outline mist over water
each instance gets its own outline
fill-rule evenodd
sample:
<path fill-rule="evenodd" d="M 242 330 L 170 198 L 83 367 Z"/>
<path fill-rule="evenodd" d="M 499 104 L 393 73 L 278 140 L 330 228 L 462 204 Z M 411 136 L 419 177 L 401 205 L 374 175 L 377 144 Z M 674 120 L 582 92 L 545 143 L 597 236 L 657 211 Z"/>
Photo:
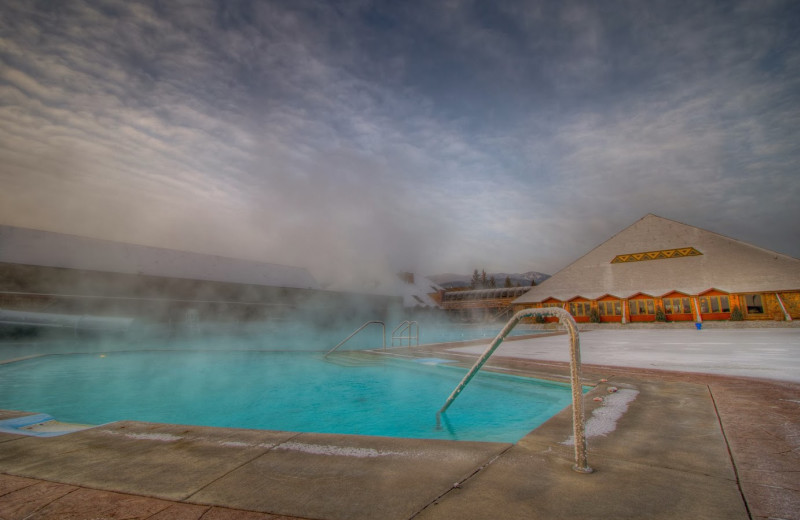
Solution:
<path fill-rule="evenodd" d="M 391 341 L 392 330 L 405 320 L 418 322 L 420 344 L 483 339 L 487 344 L 500 330 L 501 324 L 457 324 L 439 311 L 396 308 L 382 314 L 368 306 L 356 309 L 331 309 L 325 314 L 318 308 L 299 310 L 274 320 L 245 322 L 200 320 L 179 325 L 139 321 L 123 332 L 52 329 L 0 341 L 0 388 L 7 384 L 0 406 L 22 411 L 52 414 L 57 420 L 95 424 L 125 419 L 186 424 L 435 438 L 514 441 L 548 417 L 563 406 L 567 389 L 556 389 L 556 401 L 534 392 L 543 407 L 534 419 L 530 414 L 508 420 L 507 415 L 495 420 L 496 433 L 486 433 L 486 409 L 498 414 L 492 402 L 493 385 L 475 392 L 477 407 L 465 399 L 464 406 L 471 418 L 455 417 L 446 431 L 435 431 L 434 412 L 466 370 L 452 367 L 447 380 L 439 381 L 435 374 L 423 371 L 418 382 L 412 384 L 399 368 L 386 365 L 391 358 L 360 359 L 356 364 L 341 355 L 354 350 L 381 349 L 385 339 L 387 348 L 404 352 L 409 339 Z M 410 406 L 412 387 L 417 397 L 422 384 L 433 385 L 425 398 L 407 410 L 408 420 L 388 410 L 384 396 Z M 323 355 L 367 321 L 366 316 L 382 318 L 387 328 L 373 323 L 341 347 L 337 354 L 325 359 Z M 296 385 L 298 393 L 281 394 L 288 385 Z M 379 372 L 366 377 L 359 367 Z M 264 406 L 281 403 L 282 411 Z M 514 396 L 520 400 L 527 390 Z"/>
<path fill-rule="evenodd" d="M 165 324 L 134 322 L 130 328 L 122 332 L 103 332 L 69 329 L 52 329 L 18 332 L 0 339 L 0 362 L 34 355 L 139 350 L 252 350 L 264 351 L 319 353 L 328 351 L 368 322 L 378 321 L 384 324 L 370 323 L 337 350 L 341 352 L 382 348 L 386 339 L 386 348 L 409 346 L 408 330 L 398 329 L 394 343 L 392 339 L 393 331 L 407 321 L 413 321 L 419 329 L 419 344 L 442 343 L 484 340 L 489 343 L 502 328 L 503 324 L 458 324 L 438 312 L 408 313 L 387 316 L 382 320 L 366 319 L 366 315 L 334 320 L 323 317 L 298 314 L 295 318 L 275 321 L 240 323 L 205 321 L 180 324 L 177 328 Z M 518 326 L 514 334 L 528 334 L 537 332 L 524 326 Z M 417 345 L 414 338 L 410 344 Z"/>

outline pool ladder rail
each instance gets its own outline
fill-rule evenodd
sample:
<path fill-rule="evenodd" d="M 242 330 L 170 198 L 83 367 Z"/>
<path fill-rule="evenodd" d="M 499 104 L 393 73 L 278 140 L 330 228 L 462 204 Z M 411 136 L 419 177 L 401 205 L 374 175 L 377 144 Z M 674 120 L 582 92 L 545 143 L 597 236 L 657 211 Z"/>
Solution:
<path fill-rule="evenodd" d="M 573 434 L 575 450 L 575 463 L 572 468 L 579 473 L 589 473 L 593 472 L 587 461 L 587 447 L 585 431 L 585 421 L 581 377 L 579 336 L 576 322 L 570 313 L 564 309 L 555 307 L 547 308 L 525 309 L 516 313 L 509 321 L 453 391 L 443 406 L 436 414 L 437 427 L 441 427 L 441 416 L 458 396 L 464 388 L 486 362 L 512 330 L 522 319 L 536 315 L 557 317 L 566 328 L 570 337 L 570 367 L 573 411 Z"/>
<path fill-rule="evenodd" d="M 335 351 L 344 344 L 363 330 L 368 326 L 372 324 L 379 324 L 382 328 L 383 348 L 386 349 L 386 327 L 383 321 L 374 320 L 366 322 L 359 327 L 352 333 L 338 344 L 325 353 L 323 357 L 326 357 Z"/>
<path fill-rule="evenodd" d="M 400 341 L 399 346 L 403 346 L 403 340 L 408 340 L 408 344 L 409 348 L 413 339 L 415 342 L 416 346 L 419 346 L 419 324 L 415 321 L 405 320 L 396 327 L 392 332 L 391 341 L 391 345 L 395 347 L 395 340 Z"/>
<path fill-rule="evenodd" d="M 417 347 L 419 344 L 419 324 L 415 321 L 404 320 L 392 332 L 391 341 L 392 339 L 392 346 L 395 346 L 395 341 L 399 340 L 402 347 L 402 340 L 408 340 L 408 346 L 411 347 L 411 341 L 415 340 Z M 383 340 L 383 349 L 386 349 L 386 327 L 385 322 L 377 320 L 373 320 L 364 323 L 346 338 L 339 343 L 324 354 L 325 357 L 332 353 L 367 327 L 373 324 L 377 324 L 381 326 L 383 330 L 382 338 Z"/>

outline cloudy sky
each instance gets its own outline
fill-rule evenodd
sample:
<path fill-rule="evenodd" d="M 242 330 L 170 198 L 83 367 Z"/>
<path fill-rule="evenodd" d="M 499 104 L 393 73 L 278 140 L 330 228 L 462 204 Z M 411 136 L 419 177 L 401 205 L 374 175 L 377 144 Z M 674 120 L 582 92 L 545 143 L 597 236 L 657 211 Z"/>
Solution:
<path fill-rule="evenodd" d="M 800 3 L 793 1 L 418 1 L 260 1 L 4 0 L 0 23 L 0 223 L 307 267 L 320 282 L 406 270 L 426 273 L 486 271 L 556 271 L 646 214 L 653 213 L 800 257 Z"/>

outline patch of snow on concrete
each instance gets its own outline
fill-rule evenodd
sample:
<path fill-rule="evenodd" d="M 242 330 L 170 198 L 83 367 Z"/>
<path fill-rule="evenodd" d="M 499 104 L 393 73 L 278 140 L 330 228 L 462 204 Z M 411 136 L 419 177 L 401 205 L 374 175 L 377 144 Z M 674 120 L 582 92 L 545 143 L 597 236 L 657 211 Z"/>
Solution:
<path fill-rule="evenodd" d="M 228 447 L 253 447 L 254 445 L 249 443 L 237 441 L 224 441 L 219 443 L 221 446 Z"/>
<path fill-rule="evenodd" d="M 607 435 L 615 430 L 617 422 L 624 414 L 627 410 L 629 405 L 639 394 L 638 390 L 626 389 L 621 389 L 616 392 L 605 397 L 603 406 L 596 408 L 586 423 L 585 431 L 587 439 L 594 437 Z M 574 436 L 570 436 L 570 438 L 563 442 L 564 445 L 574 445 Z"/>
<path fill-rule="evenodd" d="M 276 449 L 294 451 L 298 451 L 318 455 L 339 456 L 365 458 L 398 455 L 403 455 L 399 452 L 381 451 L 370 448 L 361 448 L 345 447 L 326 445 L 316 445 L 292 442 L 288 442 L 278 446 Z"/>
<path fill-rule="evenodd" d="M 217 443 L 223 447 L 244 448 L 265 448 L 269 449 L 273 448 L 276 444 L 266 443 L 258 443 L 256 444 L 247 442 L 239 441 L 223 441 Z M 207 440 L 206 438 L 202 440 Z"/>

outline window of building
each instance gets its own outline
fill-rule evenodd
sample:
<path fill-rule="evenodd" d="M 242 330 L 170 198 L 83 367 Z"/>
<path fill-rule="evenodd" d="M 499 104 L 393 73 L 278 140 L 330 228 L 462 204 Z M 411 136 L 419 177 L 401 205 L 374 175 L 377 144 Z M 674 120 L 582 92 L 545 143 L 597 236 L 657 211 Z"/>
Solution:
<path fill-rule="evenodd" d="M 630 312 L 631 315 L 654 315 L 655 311 L 654 300 L 650 299 L 641 299 L 637 300 L 629 300 Z"/>
<path fill-rule="evenodd" d="M 621 306 L 621 302 L 618 300 L 615 301 L 602 301 L 597 303 L 598 307 L 599 314 L 602 316 L 622 316 Z"/>
<path fill-rule="evenodd" d="M 729 301 L 728 296 L 704 296 L 699 298 L 700 312 L 704 314 L 711 313 L 730 312 Z"/>
<path fill-rule="evenodd" d="M 764 312 L 763 300 L 761 294 L 750 294 L 745 296 L 745 303 L 747 310 L 747 314 L 763 314 Z"/>
<path fill-rule="evenodd" d="M 667 298 L 663 300 L 666 314 L 692 314 L 691 303 L 689 298 Z"/>
<path fill-rule="evenodd" d="M 546 303 L 542 303 L 541 306 L 542 307 L 557 307 L 562 308 L 563 306 L 563 304 L 562 303 L 554 302 L 550 302 Z"/>
<path fill-rule="evenodd" d="M 589 316 L 591 309 L 591 304 L 588 302 L 569 302 L 569 312 L 574 316 Z"/>

